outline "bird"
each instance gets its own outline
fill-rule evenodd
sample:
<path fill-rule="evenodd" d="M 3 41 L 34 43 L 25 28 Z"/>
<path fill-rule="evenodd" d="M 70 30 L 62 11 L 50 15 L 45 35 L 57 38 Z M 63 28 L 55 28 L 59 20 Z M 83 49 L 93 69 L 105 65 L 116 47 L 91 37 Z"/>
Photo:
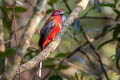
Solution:
<path fill-rule="evenodd" d="M 46 48 L 47 45 L 53 40 L 54 40 L 55 36 L 60 32 L 62 24 L 62 17 L 64 14 L 64 12 L 60 9 L 56 10 L 54 10 L 50 17 L 48 19 L 45 23 L 45 24 L 42 28 L 40 32 L 40 36 L 41 36 L 39 40 L 39 44 L 38 42 L 39 47 L 43 50 L 45 48 Z"/>
<path fill-rule="evenodd" d="M 58 9 L 59 10 L 54 10 L 50 17 L 48 19 L 45 23 L 45 24 L 42 28 L 40 32 L 40 36 L 41 36 L 39 40 L 38 44 L 42 51 L 45 47 L 46 48 L 47 45 L 54 39 L 56 35 L 60 32 L 63 21 L 62 15 L 63 17 L 64 13 L 62 10 Z M 41 72 L 42 66 L 42 62 L 40 62 L 39 66 L 40 64 L 39 71 L 39 77 L 41 80 Z"/>

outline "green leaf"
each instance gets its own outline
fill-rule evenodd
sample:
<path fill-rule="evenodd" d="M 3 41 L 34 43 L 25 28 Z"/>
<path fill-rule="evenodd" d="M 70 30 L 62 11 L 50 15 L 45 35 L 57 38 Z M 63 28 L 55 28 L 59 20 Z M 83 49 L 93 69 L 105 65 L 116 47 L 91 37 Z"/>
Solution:
<path fill-rule="evenodd" d="M 5 15 L 2 19 L 3 23 L 3 25 L 9 29 L 10 23 L 7 17 Z"/>
<path fill-rule="evenodd" d="M 87 76 L 87 80 L 96 80 L 94 76 Z"/>
<path fill-rule="evenodd" d="M 3 23 L 4 26 L 9 29 L 10 22 L 9 21 L 8 15 L 9 9 L 4 7 L 0 7 L 1 11 L 2 11 L 3 15 L 2 19 Z"/>
<path fill-rule="evenodd" d="M 58 1 L 56 0 L 50 0 L 51 3 L 56 3 Z"/>
<path fill-rule="evenodd" d="M 113 10 L 117 15 L 118 19 L 120 16 L 120 11 L 116 9 L 113 9 Z"/>
<path fill-rule="evenodd" d="M 1 7 L 6 11 L 12 11 L 12 8 Z"/>
<path fill-rule="evenodd" d="M 49 5 L 53 7 L 53 3 L 54 4 L 58 1 L 56 0 L 50 0 L 48 3 Z"/>
<path fill-rule="evenodd" d="M 51 68 L 55 67 L 55 64 L 51 63 L 52 64 L 45 64 L 44 67 L 51 69 Z"/>
<path fill-rule="evenodd" d="M 68 69 L 70 67 L 67 65 L 60 65 L 57 70 L 61 70 Z"/>
<path fill-rule="evenodd" d="M 47 58 L 44 62 L 44 66 L 47 68 L 51 69 L 51 68 L 55 67 L 54 60 L 55 62 L 55 58 Z"/>
<path fill-rule="evenodd" d="M 114 41 L 114 39 L 110 39 L 110 40 L 104 42 L 97 48 L 99 49 L 104 46 L 104 45 L 113 41 Z"/>
<path fill-rule="evenodd" d="M 63 80 L 63 78 L 59 75 L 53 75 L 47 80 Z"/>
<path fill-rule="evenodd" d="M 111 3 L 107 4 L 101 3 L 102 4 L 97 4 L 96 7 L 100 7 L 98 6 L 103 7 L 108 7 L 115 8 L 116 6 L 115 5 Z"/>
<path fill-rule="evenodd" d="M 118 36 L 120 32 L 120 29 L 116 29 L 113 33 L 113 38 L 114 40 L 117 39 Z"/>
<path fill-rule="evenodd" d="M 68 56 L 69 54 L 69 52 L 65 53 L 60 53 L 55 56 L 55 58 L 63 58 Z"/>
<path fill-rule="evenodd" d="M 54 11 L 54 9 L 52 8 L 50 9 L 48 9 L 46 13 L 48 14 Z"/>
<path fill-rule="evenodd" d="M 44 61 L 50 63 L 56 60 L 55 59 L 55 58 L 48 58 Z"/>
<path fill-rule="evenodd" d="M 26 12 L 28 10 L 26 8 L 19 6 L 18 5 L 15 9 L 15 12 L 19 12 L 17 13 L 22 12 Z"/>
<path fill-rule="evenodd" d="M 81 72 L 80 80 L 83 80 L 84 78 L 84 74 L 85 73 Z"/>
<path fill-rule="evenodd" d="M 118 1 L 119 0 L 114 0 L 115 5 L 117 5 Z"/>
<path fill-rule="evenodd" d="M 0 59 L 4 58 L 8 56 L 12 56 L 15 52 L 15 49 L 13 48 L 9 48 L 4 52 L 0 52 Z"/>
<path fill-rule="evenodd" d="M 15 9 L 15 12 L 19 12 L 17 13 L 22 12 L 26 12 L 27 10 L 28 9 L 21 6 L 17 6 Z M 10 8 L 8 7 L 9 8 L 4 7 L 1 8 L 5 11 L 12 11 L 13 9 L 14 8 Z"/>
<path fill-rule="evenodd" d="M 116 9 L 113 9 L 116 14 L 120 15 L 120 11 Z"/>
<path fill-rule="evenodd" d="M 105 25 L 103 29 L 103 33 L 105 34 L 112 26 L 113 25 Z"/>
<path fill-rule="evenodd" d="M 79 80 L 79 77 L 77 73 L 75 73 L 75 80 Z"/>
<path fill-rule="evenodd" d="M 0 0 L 0 5 L 5 5 L 6 4 L 6 0 Z"/>

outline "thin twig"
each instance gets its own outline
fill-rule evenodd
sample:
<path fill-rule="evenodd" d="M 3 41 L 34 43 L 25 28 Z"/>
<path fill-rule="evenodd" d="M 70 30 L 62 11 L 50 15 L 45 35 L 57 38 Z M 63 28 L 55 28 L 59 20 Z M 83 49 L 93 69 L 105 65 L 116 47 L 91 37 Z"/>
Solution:
<path fill-rule="evenodd" d="M 17 38 L 16 34 L 17 36 L 16 32 L 16 28 L 15 23 L 16 25 L 15 16 L 15 10 L 16 4 L 16 0 L 13 0 L 13 4 L 11 5 L 12 9 L 12 14 L 10 24 L 11 29 L 10 27 L 11 31 L 10 29 L 10 39 L 14 38 L 15 40 L 16 41 L 11 41 L 10 44 L 10 46 L 14 47 L 17 46 Z M 14 33 L 13 34 L 13 32 L 14 32 Z"/>
<path fill-rule="evenodd" d="M 80 52 L 84 55 L 85 55 L 92 67 L 92 68 L 96 70 L 96 67 L 95 66 L 88 55 L 87 54 L 86 52 L 81 49 L 80 48 Z"/>
<path fill-rule="evenodd" d="M 16 26 L 16 22 L 15 13 L 16 4 L 16 0 L 14 0 L 12 11 L 12 22 L 15 33 L 12 35 L 16 34 L 15 35 L 16 47 L 18 45 L 17 38 Z"/>
<path fill-rule="evenodd" d="M 67 0 L 63 0 L 64 3 L 69 11 L 70 14 L 72 11 L 70 7 L 66 1 Z"/>
<path fill-rule="evenodd" d="M 12 41 L 16 41 L 13 39 L 9 40 L 6 41 L 1 43 L 2 44 L 6 44 L 11 42 Z"/>
<path fill-rule="evenodd" d="M 24 2 L 29 4 L 32 8 L 34 7 L 32 3 L 31 4 L 30 0 L 24 0 Z"/>
<path fill-rule="evenodd" d="M 5 44 L 1 44 L 4 43 L 4 34 L 3 23 L 1 15 L 2 16 L 1 14 L 0 19 L 0 51 L 3 52 L 5 51 Z"/>
<path fill-rule="evenodd" d="M 85 32 L 83 28 L 81 26 L 81 31 L 82 31 L 84 36 L 88 42 L 91 48 L 94 52 L 95 54 L 98 58 L 99 64 L 100 62 L 101 69 L 103 72 L 106 78 L 106 80 L 109 80 L 109 78 L 103 64 L 100 56 L 98 52 L 94 46 L 92 44 L 89 37 Z"/>
<path fill-rule="evenodd" d="M 78 43 L 80 43 L 80 42 L 77 38 L 75 33 L 71 34 L 73 33 L 67 35 L 72 38 Z"/>
<path fill-rule="evenodd" d="M 110 17 L 105 17 L 93 16 L 83 16 L 79 18 L 82 19 L 102 19 L 107 20 L 111 20 L 115 21 L 116 20 Z"/>
<path fill-rule="evenodd" d="M 89 67 L 83 64 L 83 65 L 81 65 L 82 67 L 79 67 L 76 65 L 70 62 L 68 60 L 65 60 L 64 63 L 68 64 L 69 66 L 79 70 L 79 71 L 86 73 L 86 74 L 90 74 L 94 76 L 97 78 L 99 76 L 93 75 L 92 73 L 88 71 L 88 69 Z M 83 67 L 83 68 L 82 68 Z"/>
<path fill-rule="evenodd" d="M 67 58 L 69 58 L 75 54 L 74 52 L 75 52 L 82 48 L 88 44 L 90 43 L 87 41 L 85 42 L 72 52 Z M 102 33 L 96 36 L 93 40 L 93 42 L 97 40 L 106 34 L 112 31 L 115 27 L 112 28 L 107 31 L 108 32 Z"/>

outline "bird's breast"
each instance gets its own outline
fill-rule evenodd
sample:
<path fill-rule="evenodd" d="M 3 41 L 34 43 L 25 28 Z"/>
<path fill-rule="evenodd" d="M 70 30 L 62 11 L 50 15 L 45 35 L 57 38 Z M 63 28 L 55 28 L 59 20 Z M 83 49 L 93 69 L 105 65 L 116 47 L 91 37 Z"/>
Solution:
<path fill-rule="evenodd" d="M 48 38 L 49 40 L 53 40 L 54 37 L 60 32 L 61 28 L 59 26 L 55 26 L 55 27 L 51 33 Z"/>

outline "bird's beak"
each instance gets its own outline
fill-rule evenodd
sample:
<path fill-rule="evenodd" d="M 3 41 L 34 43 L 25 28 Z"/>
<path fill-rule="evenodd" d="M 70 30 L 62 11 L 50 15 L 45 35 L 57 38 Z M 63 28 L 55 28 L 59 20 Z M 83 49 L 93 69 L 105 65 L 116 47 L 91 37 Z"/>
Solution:
<path fill-rule="evenodd" d="M 58 14 L 63 15 L 64 15 L 64 12 L 63 11 Z"/>

